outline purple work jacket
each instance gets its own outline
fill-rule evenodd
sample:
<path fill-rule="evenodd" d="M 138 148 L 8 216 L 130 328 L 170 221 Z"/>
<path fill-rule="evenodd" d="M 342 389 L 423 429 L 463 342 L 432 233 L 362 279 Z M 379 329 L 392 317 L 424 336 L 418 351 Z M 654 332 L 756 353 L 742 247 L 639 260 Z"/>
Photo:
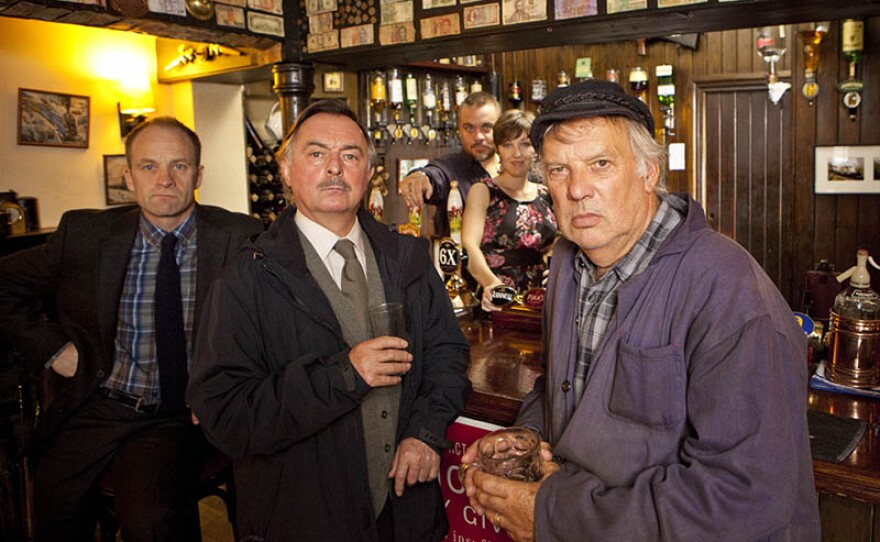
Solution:
<path fill-rule="evenodd" d="M 517 423 L 538 428 L 563 462 L 561 470 L 547 479 L 537 494 L 535 514 L 536 541 L 668 541 L 672 542 L 767 541 L 819 541 L 820 529 L 806 417 L 808 376 L 806 339 L 780 293 L 759 265 L 740 245 L 709 228 L 700 206 L 686 195 L 670 195 L 670 202 L 687 216 L 664 242 L 646 270 L 620 286 L 616 315 L 597 349 L 586 379 L 583 399 L 575 406 L 574 390 L 577 344 L 578 271 L 574 262 L 579 248 L 563 238 L 555 246 L 545 313 L 544 354 L 545 372 L 525 401 Z"/>

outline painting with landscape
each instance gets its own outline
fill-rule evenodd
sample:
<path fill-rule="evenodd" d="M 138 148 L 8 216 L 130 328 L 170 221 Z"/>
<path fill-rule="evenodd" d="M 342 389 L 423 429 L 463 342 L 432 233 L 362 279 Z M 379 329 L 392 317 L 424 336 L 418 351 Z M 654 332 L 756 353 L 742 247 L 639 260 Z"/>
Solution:
<path fill-rule="evenodd" d="M 54 146 L 60 147 L 89 148 L 89 125 L 90 103 L 89 97 L 27 89 L 19 89 L 18 134 L 18 144 L 23 145 Z"/>

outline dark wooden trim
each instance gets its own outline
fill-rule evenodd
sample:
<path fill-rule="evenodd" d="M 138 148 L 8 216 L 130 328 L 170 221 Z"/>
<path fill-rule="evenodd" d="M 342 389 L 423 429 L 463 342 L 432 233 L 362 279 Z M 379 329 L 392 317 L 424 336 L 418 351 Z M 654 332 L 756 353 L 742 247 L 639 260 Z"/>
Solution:
<path fill-rule="evenodd" d="M 680 8 L 650 9 L 627 13 L 586 17 L 569 21 L 553 21 L 469 31 L 464 31 L 459 35 L 394 46 L 343 49 L 303 55 L 307 59 L 344 65 L 354 70 L 407 63 L 466 54 L 480 54 L 564 45 L 605 43 L 642 38 L 654 38 L 677 34 L 715 31 L 775 24 L 788 24 L 828 19 L 861 18 L 880 14 L 880 2 L 868 0 L 774 0 L 761 2 L 707 3 Z"/>

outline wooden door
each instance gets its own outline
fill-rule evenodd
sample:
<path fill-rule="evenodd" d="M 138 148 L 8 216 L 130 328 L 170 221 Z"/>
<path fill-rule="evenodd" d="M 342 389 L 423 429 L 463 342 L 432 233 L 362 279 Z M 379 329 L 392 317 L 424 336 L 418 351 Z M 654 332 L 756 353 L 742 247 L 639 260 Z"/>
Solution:
<path fill-rule="evenodd" d="M 791 303 L 795 305 L 800 301 L 790 299 L 792 274 L 791 262 L 792 248 L 791 232 L 794 182 L 790 138 L 792 89 L 776 105 L 769 100 L 765 75 L 752 76 L 731 78 L 709 78 L 694 81 L 695 151 L 697 158 L 695 197 L 703 206 L 710 226 L 744 246 L 761 265 Z"/>

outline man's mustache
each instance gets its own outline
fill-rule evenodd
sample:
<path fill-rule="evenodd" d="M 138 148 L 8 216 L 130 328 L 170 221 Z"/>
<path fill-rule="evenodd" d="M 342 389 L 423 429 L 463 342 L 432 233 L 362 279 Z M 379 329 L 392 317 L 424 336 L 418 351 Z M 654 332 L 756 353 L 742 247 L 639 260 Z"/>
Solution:
<path fill-rule="evenodd" d="M 347 192 L 350 192 L 352 189 L 350 185 L 340 178 L 336 177 L 333 177 L 322 183 L 317 187 L 320 189 L 337 188 L 342 189 Z"/>

